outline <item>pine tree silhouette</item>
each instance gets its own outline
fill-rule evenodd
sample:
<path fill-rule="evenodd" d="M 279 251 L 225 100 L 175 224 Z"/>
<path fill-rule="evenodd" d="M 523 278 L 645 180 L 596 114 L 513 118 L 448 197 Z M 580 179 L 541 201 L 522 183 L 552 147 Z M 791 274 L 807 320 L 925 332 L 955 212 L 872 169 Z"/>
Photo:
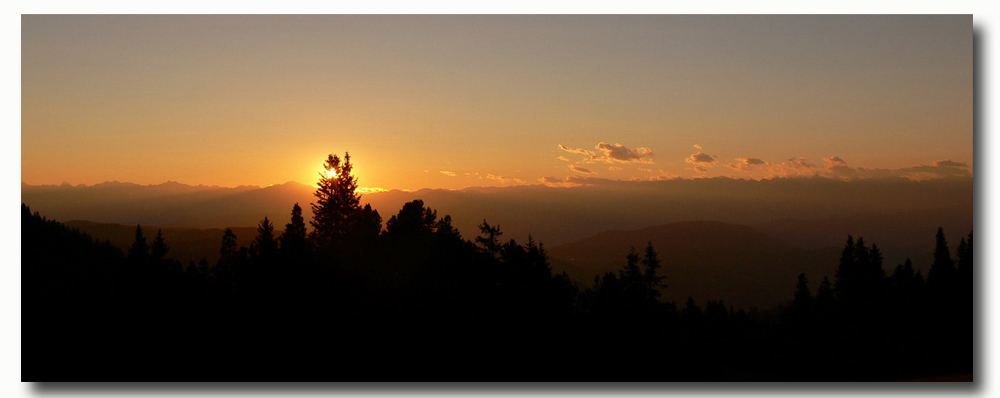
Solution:
<path fill-rule="evenodd" d="M 251 245 L 250 252 L 251 257 L 257 259 L 267 262 L 272 261 L 277 254 L 278 249 L 276 240 L 274 236 L 274 226 L 266 216 L 258 225 L 257 229 L 258 233 Z"/>
<path fill-rule="evenodd" d="M 291 220 L 286 226 L 279 240 L 281 254 L 287 260 L 296 263 L 303 260 L 307 255 L 309 247 L 309 243 L 307 240 L 307 233 L 301 207 L 296 203 L 293 207 L 291 214 Z"/>
<path fill-rule="evenodd" d="M 658 269 L 661 268 L 661 264 L 651 242 L 648 242 L 644 252 L 642 263 L 644 267 L 643 272 L 643 280 L 646 286 L 647 293 L 648 297 L 654 300 L 660 296 L 660 290 L 658 289 L 668 287 L 662 282 L 665 278 L 662 276 L 658 275 Z"/>
<path fill-rule="evenodd" d="M 790 309 L 794 318 L 802 318 L 811 310 L 813 302 L 813 297 L 808 286 L 808 280 L 805 273 L 799 273 L 798 279 L 793 297 L 792 305 Z"/>
<path fill-rule="evenodd" d="M 386 224 L 385 235 L 393 239 L 405 240 L 424 239 L 429 239 L 434 230 L 437 219 L 437 211 L 424 207 L 424 202 L 418 199 L 404 204 L 398 214 L 390 217 Z"/>
<path fill-rule="evenodd" d="M 475 238 L 476 242 L 484 253 L 490 254 L 496 257 L 499 255 L 500 248 L 499 237 L 503 234 L 500 230 L 500 225 L 493 226 L 489 225 L 487 221 L 484 219 L 482 224 L 479 225 L 481 236 Z"/>
<path fill-rule="evenodd" d="M 956 271 L 954 261 L 952 260 L 943 229 L 939 227 L 935 239 L 936 241 L 934 255 L 934 260 L 928 272 L 927 282 L 930 288 L 935 291 L 939 291 L 945 289 L 952 283 Z"/>
<path fill-rule="evenodd" d="M 320 247 L 325 247 L 337 242 L 347 234 L 361 211 L 360 202 L 361 195 L 357 193 L 357 178 L 351 174 L 352 166 L 349 153 L 345 153 L 343 161 L 336 155 L 330 154 L 324 164 L 324 169 L 328 172 L 333 172 L 334 176 L 319 172 L 320 178 L 317 189 L 314 194 L 317 200 L 312 204 L 313 218 L 311 224 L 314 228 L 311 234 L 312 241 Z"/>
<path fill-rule="evenodd" d="M 162 235 L 162 230 L 157 230 L 157 234 L 153 242 L 150 250 L 150 254 L 153 261 L 157 262 L 164 261 L 166 254 L 169 250 L 169 248 L 166 244 Z"/>
<path fill-rule="evenodd" d="M 135 264 L 142 264 L 146 262 L 149 257 L 149 248 L 145 237 L 141 228 L 141 226 L 137 225 L 135 235 L 135 240 L 128 251 L 127 258 L 130 263 Z"/>

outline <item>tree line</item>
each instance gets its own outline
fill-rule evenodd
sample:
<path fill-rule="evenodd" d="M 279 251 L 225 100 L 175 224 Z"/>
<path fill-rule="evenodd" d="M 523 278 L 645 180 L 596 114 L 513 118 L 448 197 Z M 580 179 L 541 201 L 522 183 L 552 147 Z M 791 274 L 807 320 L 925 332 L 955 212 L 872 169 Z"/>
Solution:
<path fill-rule="evenodd" d="M 849 237 L 832 281 L 826 276 L 813 295 L 805 275 L 800 275 L 787 305 L 772 309 L 736 309 L 717 299 L 700 304 L 692 296 L 682 305 L 660 300 L 660 290 L 668 288 L 669 270 L 650 242 L 640 251 L 630 250 L 620 271 L 597 276 L 585 289 L 551 270 L 544 245 L 529 236 L 525 243 L 502 239 L 501 227 L 483 220 L 474 239 L 465 239 L 447 215 L 441 216 L 418 199 L 408 203 L 384 223 L 378 211 L 362 204 L 349 157 L 330 154 L 323 165 L 308 229 L 299 204 L 294 204 L 280 234 L 267 216 L 262 219 L 250 247 L 239 247 L 230 228 L 221 237 L 219 261 L 183 264 L 170 258 L 170 247 L 158 230 L 151 242 L 137 225 L 134 242 L 125 252 L 40 216 L 22 203 L 22 278 L 24 305 L 24 379 L 29 380 L 553 380 L 884 380 L 972 372 L 972 233 L 960 241 L 953 259 L 942 230 L 938 231 L 934 260 L 925 279 L 909 260 L 886 275 L 878 247 Z M 108 360 L 107 369 L 86 366 L 97 357 Z"/>

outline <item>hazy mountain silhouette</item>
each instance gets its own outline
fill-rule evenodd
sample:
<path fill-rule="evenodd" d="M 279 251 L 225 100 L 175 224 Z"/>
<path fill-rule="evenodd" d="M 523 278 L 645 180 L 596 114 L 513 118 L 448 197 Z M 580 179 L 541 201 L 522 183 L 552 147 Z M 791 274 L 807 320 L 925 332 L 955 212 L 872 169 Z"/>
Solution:
<path fill-rule="evenodd" d="M 162 227 L 149 225 L 141 225 L 142 229 L 151 235 L 155 235 L 158 230 L 162 230 L 164 239 L 170 244 L 170 256 L 186 265 L 191 261 L 199 262 L 202 258 L 206 260 L 213 265 L 219 258 L 219 247 L 224 231 L 218 228 L 203 229 L 193 228 Z M 126 250 L 135 240 L 135 225 L 128 225 L 105 223 L 98 223 L 81 220 L 74 220 L 62 223 L 68 227 L 77 229 L 84 233 L 102 240 L 109 240 L 113 246 Z M 248 247 L 258 232 L 255 227 L 233 227 L 232 230 L 237 237 L 237 244 Z"/>
<path fill-rule="evenodd" d="M 806 248 L 817 248 L 842 243 L 843 237 L 849 234 L 863 237 L 872 242 L 878 242 L 883 251 L 886 267 L 893 267 L 909 258 L 913 260 L 917 268 L 926 271 L 933 258 L 932 247 L 928 246 L 932 235 L 938 226 L 943 227 L 945 231 L 964 231 L 973 229 L 973 208 L 971 203 L 947 208 L 934 208 L 891 213 L 873 213 L 817 219 L 781 219 L 753 225 L 753 227 L 770 235 L 796 244 Z"/>
<path fill-rule="evenodd" d="M 71 220 L 86 220 L 103 223 L 155 225 L 163 227 L 216 228 L 252 226 L 264 215 L 275 217 L 288 215 L 293 203 L 307 203 L 311 201 L 314 188 L 293 182 L 266 187 L 246 186 L 233 187 L 193 186 L 172 182 L 146 186 L 128 183 L 108 182 L 90 186 L 29 186 L 22 184 L 22 200 L 58 219 Z"/>
<path fill-rule="evenodd" d="M 712 221 L 692 221 L 675 223 L 627 231 L 615 230 L 603 232 L 582 240 L 550 248 L 553 270 L 564 271 L 584 286 L 592 284 L 594 275 L 620 270 L 626 261 L 625 256 L 631 247 L 641 250 L 649 241 L 656 247 L 663 265 L 661 272 L 668 287 L 662 290 L 663 300 L 683 303 L 687 297 L 720 299 L 737 306 L 753 306 L 766 307 L 786 302 L 790 296 L 789 286 L 794 285 L 797 275 L 805 271 L 817 285 L 824 275 L 833 275 L 840 250 L 835 240 L 828 248 L 802 249 L 796 245 L 770 236 L 751 227 Z"/>
<path fill-rule="evenodd" d="M 881 180 L 839 181 L 816 177 L 755 181 L 724 178 L 653 181 L 618 181 L 589 178 L 573 180 L 586 185 L 569 188 L 555 188 L 542 185 L 503 187 L 476 187 L 459 190 L 425 189 L 413 192 L 395 191 L 366 194 L 360 199 L 383 214 L 393 214 L 406 203 L 417 199 L 453 218 L 454 224 L 466 237 L 475 232 L 483 218 L 500 222 L 507 237 L 524 241 L 528 234 L 550 245 L 564 244 L 611 229 L 627 230 L 688 220 L 719 220 L 735 224 L 756 225 L 777 220 L 797 219 L 806 224 L 783 221 L 759 229 L 807 247 L 837 246 L 844 235 L 857 230 L 835 230 L 804 240 L 788 238 L 802 230 L 823 225 L 804 226 L 811 221 L 853 217 L 874 222 L 880 219 L 876 216 L 911 212 L 906 225 L 947 225 L 955 219 L 955 231 L 971 228 L 972 179 L 917 181 L 899 179 Z M 306 209 L 315 199 L 312 186 L 290 182 L 274 186 L 223 188 L 170 183 L 148 186 L 124 183 L 105 183 L 92 186 L 33 186 L 22 184 L 22 201 L 57 219 L 168 227 L 218 228 L 254 226 L 264 215 L 285 223 L 292 204 L 298 203 Z M 926 238 L 919 232 L 901 235 L 913 238 L 900 247 L 920 247 L 923 251 Z M 901 224 L 887 218 L 888 227 Z M 306 212 L 307 223 L 312 215 Z"/>

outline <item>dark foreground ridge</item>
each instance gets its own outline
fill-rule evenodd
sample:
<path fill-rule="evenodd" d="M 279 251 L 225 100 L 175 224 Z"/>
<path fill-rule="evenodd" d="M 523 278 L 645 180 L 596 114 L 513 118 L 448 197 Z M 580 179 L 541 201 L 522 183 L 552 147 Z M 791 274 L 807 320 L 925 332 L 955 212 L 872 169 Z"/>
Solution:
<path fill-rule="evenodd" d="M 137 226 L 134 242 L 126 252 L 22 208 L 22 381 L 851 381 L 928 379 L 972 373 L 972 233 L 960 241 L 954 260 L 942 230 L 936 235 L 935 259 L 925 278 L 909 261 L 886 274 L 878 246 L 848 237 L 835 275 L 825 276 L 814 295 L 804 273 L 788 283 L 788 304 L 772 309 L 740 309 L 709 297 L 673 302 L 660 297 L 670 289 L 671 275 L 651 243 L 621 255 L 621 269 L 595 277 L 592 285 L 580 287 L 564 274 L 553 274 L 544 245 L 529 238 L 528 242 L 503 241 L 501 228 L 484 220 L 475 239 L 464 239 L 447 215 L 442 217 L 419 200 L 407 203 L 383 225 L 379 212 L 361 204 L 349 160 L 330 155 L 326 165 L 339 176 L 321 181 L 310 231 L 297 204 L 282 232 L 266 217 L 249 247 L 240 247 L 231 229 L 222 234 L 218 261 L 182 264 L 171 259 L 169 243 L 158 233 L 151 239 Z"/>

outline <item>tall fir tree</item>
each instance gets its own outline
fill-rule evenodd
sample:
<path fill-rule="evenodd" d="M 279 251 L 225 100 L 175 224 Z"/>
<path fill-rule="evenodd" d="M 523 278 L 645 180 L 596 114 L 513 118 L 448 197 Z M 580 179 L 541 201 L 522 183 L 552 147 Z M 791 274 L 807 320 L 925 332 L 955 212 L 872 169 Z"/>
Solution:
<path fill-rule="evenodd" d="M 944 289 L 952 283 L 955 275 L 955 264 L 951 257 L 947 242 L 943 230 L 943 228 L 939 227 L 935 239 L 935 243 L 934 260 L 928 272 L 927 282 L 930 288 L 934 290 L 939 290 Z"/>
<path fill-rule="evenodd" d="M 475 238 L 475 241 L 483 252 L 490 254 L 496 257 L 499 253 L 501 245 L 499 242 L 499 237 L 503 234 L 500 230 L 500 226 L 498 225 L 492 226 L 484 219 L 482 224 L 479 225 L 481 236 Z"/>
<path fill-rule="evenodd" d="M 796 285 L 791 306 L 791 310 L 793 317 L 800 318 L 804 316 L 808 313 L 812 306 L 813 298 L 808 286 L 808 280 L 805 273 L 800 273 Z"/>
<path fill-rule="evenodd" d="M 159 262 L 164 260 L 167 252 L 169 251 L 169 247 L 167 246 L 165 242 L 162 234 L 162 230 L 158 230 L 156 236 L 153 241 L 151 246 L 150 251 L 151 258 L 155 261 Z"/>
<path fill-rule="evenodd" d="M 357 193 L 357 178 L 352 175 L 352 166 L 349 153 L 345 153 L 343 161 L 336 155 L 330 154 L 324 164 L 325 173 L 320 173 L 320 178 L 317 189 L 314 194 L 317 202 L 312 203 L 313 219 L 311 223 L 313 230 L 310 237 L 318 247 L 325 247 L 337 242 L 349 232 L 361 210 L 360 201 L 361 195 Z"/>
<path fill-rule="evenodd" d="M 149 249 L 147 241 L 142 231 L 141 226 L 137 225 L 135 233 L 135 239 L 128 251 L 127 258 L 130 263 L 137 264 L 145 263 L 149 257 Z"/>
<path fill-rule="evenodd" d="M 308 251 L 308 246 L 307 233 L 301 207 L 296 203 L 292 209 L 290 222 L 286 225 L 284 230 L 279 239 L 280 249 L 282 256 L 289 260 L 294 261 L 303 259 L 306 255 Z"/>
<path fill-rule="evenodd" d="M 973 270 L 974 266 L 973 251 L 973 233 L 970 232 L 966 240 L 964 237 L 957 250 L 957 283 L 959 283 L 961 289 L 968 289 L 971 293 L 973 286 Z"/>
<path fill-rule="evenodd" d="M 220 250 L 220 256 L 219 263 L 225 265 L 232 265 L 236 260 L 238 255 L 237 238 L 236 236 L 230 228 L 226 228 L 223 235 Z"/>
<path fill-rule="evenodd" d="M 644 255 L 642 260 L 643 268 L 643 278 L 649 297 L 654 299 L 660 296 L 659 288 L 667 286 L 662 282 L 665 278 L 658 274 L 658 270 L 662 267 L 657 253 L 654 249 L 652 243 L 648 242 L 644 251 Z"/>
<path fill-rule="evenodd" d="M 251 245 L 250 253 L 253 258 L 264 261 L 270 261 L 276 256 L 278 249 L 276 240 L 274 234 L 274 227 L 272 222 L 265 216 L 263 220 L 258 224 L 257 235 Z"/>
<path fill-rule="evenodd" d="M 834 282 L 834 288 L 838 293 L 842 295 L 851 288 L 856 278 L 855 265 L 855 244 L 852 236 L 849 234 L 847 240 L 841 254 L 838 267 L 836 271 Z"/>

